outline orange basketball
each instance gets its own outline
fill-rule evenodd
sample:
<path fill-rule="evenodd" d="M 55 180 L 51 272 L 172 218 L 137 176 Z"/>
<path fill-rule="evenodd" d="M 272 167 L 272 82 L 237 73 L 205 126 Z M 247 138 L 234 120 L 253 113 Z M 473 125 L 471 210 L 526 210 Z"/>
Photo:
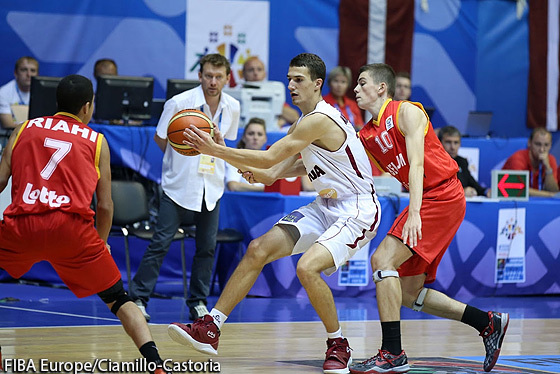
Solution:
<path fill-rule="evenodd" d="M 188 156 L 198 155 L 200 153 L 188 145 L 182 143 L 184 139 L 183 131 L 193 125 L 199 129 L 208 133 L 213 137 L 214 131 L 214 124 L 207 115 L 200 111 L 195 109 L 185 109 L 175 114 L 169 122 L 167 133 L 169 143 L 174 150 L 183 155 Z"/>

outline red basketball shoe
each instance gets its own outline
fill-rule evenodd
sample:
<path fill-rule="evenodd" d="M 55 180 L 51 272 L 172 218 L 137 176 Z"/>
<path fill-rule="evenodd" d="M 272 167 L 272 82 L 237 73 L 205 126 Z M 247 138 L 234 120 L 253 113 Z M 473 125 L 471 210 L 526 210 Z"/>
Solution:
<path fill-rule="evenodd" d="M 351 354 L 351 349 L 346 338 L 327 339 L 327 347 L 326 357 L 323 366 L 323 372 L 327 374 L 342 374 L 349 373 L 348 365 L 352 363 Z"/>
<path fill-rule="evenodd" d="M 202 318 L 197 319 L 191 324 L 173 323 L 168 326 L 168 335 L 175 341 L 184 345 L 190 345 L 196 350 L 202 353 L 216 355 L 218 354 L 217 350 L 219 342 L 220 330 L 214 322 L 213 317 L 207 314 Z"/>

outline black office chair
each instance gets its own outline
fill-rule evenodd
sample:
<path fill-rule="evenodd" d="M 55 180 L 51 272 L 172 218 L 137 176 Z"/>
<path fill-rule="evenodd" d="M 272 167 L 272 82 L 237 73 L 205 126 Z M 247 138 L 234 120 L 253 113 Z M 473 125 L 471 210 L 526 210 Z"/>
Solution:
<path fill-rule="evenodd" d="M 113 225 L 117 230 L 111 230 L 111 235 L 118 233 L 124 235 L 128 287 L 130 287 L 131 281 L 131 271 L 128 236 L 133 236 L 150 241 L 154 233 L 153 227 L 147 227 L 143 222 L 149 219 L 148 201 L 144 187 L 141 183 L 134 181 L 112 181 L 112 197 L 114 206 Z M 181 255 L 183 278 L 184 297 L 187 298 L 187 281 L 184 245 L 185 231 L 180 227 L 172 240 L 180 240 L 181 248 Z"/>
<path fill-rule="evenodd" d="M 220 251 L 222 244 L 231 243 L 238 243 L 238 248 L 237 255 L 240 261 L 243 255 L 243 249 L 242 244 L 244 237 L 242 233 L 232 228 L 226 228 L 218 231 L 217 238 L 217 242 L 215 254 L 215 260 L 212 279 L 210 293 L 214 293 L 214 288 L 218 272 L 217 267 Z M 195 234 L 196 226 L 189 226 L 187 227 L 183 227 L 186 236 L 195 239 L 196 237 L 196 232 Z M 220 283 L 220 289 L 223 289 L 222 285 Z"/>

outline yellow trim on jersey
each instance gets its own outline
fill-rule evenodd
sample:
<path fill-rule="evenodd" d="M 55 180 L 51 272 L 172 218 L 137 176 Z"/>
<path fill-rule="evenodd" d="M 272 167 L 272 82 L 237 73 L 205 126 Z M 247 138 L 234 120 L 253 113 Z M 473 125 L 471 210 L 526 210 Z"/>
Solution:
<path fill-rule="evenodd" d="M 100 178 L 100 174 L 99 163 L 101 151 L 103 135 L 104 134 L 98 133 L 98 137 L 96 147 L 95 162 L 95 166 L 98 178 L 99 180 Z"/>
<path fill-rule="evenodd" d="M 67 116 L 72 118 L 80 122 L 81 123 L 83 123 L 80 118 L 73 114 L 66 112 L 57 112 L 55 115 L 55 116 L 60 115 Z"/>
<path fill-rule="evenodd" d="M 403 137 L 405 136 L 404 132 L 400 129 L 399 122 L 399 116 L 400 106 L 402 105 L 403 101 L 399 102 L 396 112 L 395 122 L 395 126 L 400 133 L 404 136 Z"/>
<path fill-rule="evenodd" d="M 26 120 L 21 126 L 12 145 L 12 150 L 13 150 L 24 128 L 26 128 L 27 124 L 28 124 L 29 120 Z"/>
<path fill-rule="evenodd" d="M 367 155 L 369 158 L 374 164 L 381 172 L 385 172 L 386 171 L 381 167 L 377 161 L 365 147 L 364 148 L 365 150 Z"/>
<path fill-rule="evenodd" d="M 386 107 L 392 99 L 390 98 L 388 98 L 384 103 L 379 111 L 377 119 L 375 120 L 372 119 L 372 123 L 377 126 L 379 126 L 380 119 L 382 116 L 384 112 Z"/>
<path fill-rule="evenodd" d="M 400 133 L 404 136 L 403 132 L 400 128 L 398 119 L 400 107 L 403 102 L 407 102 L 417 107 L 422 110 L 426 117 L 428 119 L 427 124 L 424 130 L 424 137 L 427 133 L 429 128 L 430 121 L 429 117 L 424 109 L 423 105 L 422 104 L 418 102 L 414 102 L 403 100 L 399 105 L 396 112 L 397 114 L 395 124 Z"/>

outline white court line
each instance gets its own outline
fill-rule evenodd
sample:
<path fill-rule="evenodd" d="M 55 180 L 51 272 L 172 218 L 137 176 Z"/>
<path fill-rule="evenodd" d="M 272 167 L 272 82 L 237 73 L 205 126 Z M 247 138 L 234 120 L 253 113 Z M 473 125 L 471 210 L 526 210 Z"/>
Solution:
<path fill-rule="evenodd" d="M 120 320 L 119 319 L 100 317 L 96 317 L 69 313 L 57 312 L 48 311 L 17 307 L 7 306 L 0 305 L 0 308 L 17 310 L 24 311 L 40 313 L 57 315 L 64 316 L 68 316 L 73 317 L 90 319 L 99 320 L 105 320 L 109 321 L 120 322 Z"/>

